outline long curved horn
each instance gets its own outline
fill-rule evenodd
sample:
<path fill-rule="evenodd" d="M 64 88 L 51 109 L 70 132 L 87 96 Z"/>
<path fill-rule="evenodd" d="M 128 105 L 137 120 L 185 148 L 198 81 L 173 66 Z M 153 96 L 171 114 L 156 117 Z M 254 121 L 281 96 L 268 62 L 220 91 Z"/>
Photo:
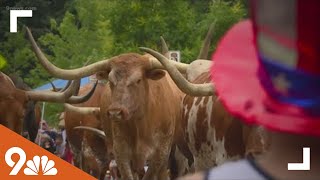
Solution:
<path fill-rule="evenodd" d="M 143 47 L 140 47 L 140 49 L 150 54 L 159 60 L 166 69 L 167 70 L 171 77 L 180 89 L 185 93 L 194 96 L 210 96 L 214 94 L 214 89 L 212 84 L 211 83 L 201 84 L 195 84 L 191 83 L 185 79 L 182 75 L 174 65 L 173 61 L 168 60 L 168 59 L 159 53 L 151 49 Z"/>
<path fill-rule="evenodd" d="M 154 56 L 150 53 L 153 56 L 151 57 L 149 57 L 150 67 L 150 69 L 166 69 L 157 59 L 156 57 L 153 57 Z M 189 66 L 189 64 L 177 62 L 175 61 L 171 61 L 172 65 L 176 67 L 178 71 L 180 71 L 182 73 L 186 73 L 187 69 Z M 141 48 L 140 48 L 140 49 L 144 50 Z"/>
<path fill-rule="evenodd" d="M 67 101 L 67 103 L 74 104 L 82 103 L 85 102 L 90 99 L 92 95 L 93 95 L 96 88 L 98 84 L 98 81 L 96 81 L 94 85 L 91 89 L 86 95 L 82 96 L 71 96 Z"/>
<path fill-rule="evenodd" d="M 168 57 L 169 55 L 169 49 L 165 40 L 162 36 L 160 36 L 161 42 L 162 54 L 168 58 L 170 57 Z"/>
<path fill-rule="evenodd" d="M 67 89 L 69 89 L 67 88 L 71 85 L 72 81 L 73 80 L 68 80 L 68 81 L 65 87 L 60 90 L 59 92 L 63 92 Z"/>
<path fill-rule="evenodd" d="M 208 59 L 208 55 L 211 42 L 212 37 L 213 35 L 214 27 L 216 23 L 216 21 L 214 21 L 210 26 L 205 39 L 202 45 L 202 47 L 200 51 L 197 59 Z"/>
<path fill-rule="evenodd" d="M 76 96 L 79 94 L 81 83 L 81 79 L 75 79 L 77 80 L 73 80 L 77 82 L 77 86 L 75 88 L 73 95 Z"/>
<path fill-rule="evenodd" d="M 58 91 L 59 92 L 63 92 L 71 85 L 72 81 L 73 80 L 68 80 L 68 81 L 65 87 Z M 74 95 L 78 95 L 80 89 L 81 83 L 81 79 L 78 79 L 79 83 L 80 81 L 79 85 L 76 90 L 74 94 Z M 84 65 L 85 66 L 89 63 L 90 59 L 86 61 Z M 55 89 L 54 85 L 50 80 L 51 86 L 52 84 L 53 89 Z"/>
<path fill-rule="evenodd" d="M 100 130 L 96 128 L 85 126 L 77 126 L 72 129 L 83 130 L 87 130 L 92 132 L 96 134 L 100 137 L 104 139 L 106 136 L 104 132 L 105 131 Z"/>
<path fill-rule="evenodd" d="M 67 90 L 70 86 L 72 82 L 72 80 L 68 80 L 68 81 L 65 87 L 61 88 L 57 88 L 53 83 L 54 82 L 49 81 L 52 87 L 52 91 L 55 92 L 63 92 Z M 80 89 L 81 81 L 82 80 L 77 79 L 79 80 L 75 80 L 79 82 L 80 83 L 77 85 L 80 85 L 76 87 L 74 92 L 73 95 L 78 95 Z"/>
<path fill-rule="evenodd" d="M 24 91 L 29 100 L 40 101 L 44 101 L 55 102 L 59 103 L 66 102 L 73 94 L 76 90 L 79 85 L 80 82 L 78 81 L 73 81 L 71 85 L 66 91 L 61 93 L 57 92 L 53 92 L 47 91 L 46 92 L 40 91 Z"/>
<path fill-rule="evenodd" d="M 52 89 L 54 92 L 58 92 L 59 90 L 53 83 L 52 81 L 49 81 L 52 87 Z"/>
<path fill-rule="evenodd" d="M 41 64 L 49 73 L 58 78 L 70 80 L 77 79 L 94 74 L 95 72 L 102 71 L 108 68 L 109 64 L 110 64 L 109 59 L 103 60 L 87 66 L 80 68 L 69 70 L 62 69 L 54 65 L 46 58 L 44 54 L 38 46 L 34 39 L 30 30 L 26 27 L 27 34 L 32 46 L 32 48 L 34 52 L 39 60 Z"/>
<path fill-rule="evenodd" d="M 64 104 L 65 110 L 66 111 L 78 113 L 82 115 L 95 115 L 95 116 L 99 115 L 100 111 L 100 108 L 98 107 L 79 107 L 73 106 L 69 104 Z"/>

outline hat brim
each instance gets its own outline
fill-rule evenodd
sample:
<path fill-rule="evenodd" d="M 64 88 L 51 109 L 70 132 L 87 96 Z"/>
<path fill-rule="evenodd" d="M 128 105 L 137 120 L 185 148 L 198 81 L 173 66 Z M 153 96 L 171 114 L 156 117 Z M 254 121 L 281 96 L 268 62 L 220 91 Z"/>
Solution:
<path fill-rule="evenodd" d="M 258 79 L 258 74 L 259 62 L 256 49 L 252 25 L 250 19 L 237 24 L 229 30 L 219 43 L 216 51 L 212 57 L 215 62 L 211 69 L 211 73 L 217 93 L 221 101 L 228 111 L 236 117 L 249 124 L 258 124 L 272 130 L 290 133 L 316 136 L 320 136 L 320 117 L 314 117 L 306 113 L 298 107 L 292 105 L 279 102 L 268 95 L 264 90 Z"/>

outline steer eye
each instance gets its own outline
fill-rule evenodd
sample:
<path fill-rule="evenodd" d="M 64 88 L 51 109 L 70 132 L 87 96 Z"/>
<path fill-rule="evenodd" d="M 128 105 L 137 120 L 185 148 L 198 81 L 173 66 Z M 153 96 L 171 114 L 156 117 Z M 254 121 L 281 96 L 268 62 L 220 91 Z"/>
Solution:
<path fill-rule="evenodd" d="M 140 84 L 141 80 L 142 79 L 139 79 L 135 82 L 138 84 Z"/>

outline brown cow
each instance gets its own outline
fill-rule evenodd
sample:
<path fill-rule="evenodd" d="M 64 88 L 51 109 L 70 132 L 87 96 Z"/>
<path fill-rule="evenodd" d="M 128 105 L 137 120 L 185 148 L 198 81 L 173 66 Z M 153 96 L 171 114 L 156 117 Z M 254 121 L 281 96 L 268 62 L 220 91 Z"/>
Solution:
<path fill-rule="evenodd" d="M 156 57 L 166 68 L 173 79 L 181 90 L 190 95 L 185 95 L 183 102 L 183 112 L 182 116 L 183 120 L 182 127 L 185 131 L 184 136 L 193 155 L 195 163 L 195 170 L 204 170 L 222 163 L 226 161 L 240 158 L 248 154 L 262 153 L 266 150 L 270 143 L 265 131 L 259 127 L 250 127 L 246 126 L 239 121 L 234 119 L 225 109 L 220 102 L 214 91 L 213 85 L 210 82 L 210 76 L 209 72 L 204 72 L 193 81 L 193 83 L 188 82 L 170 62 L 167 58 L 158 53 L 148 48 L 141 48 Z"/>
<path fill-rule="evenodd" d="M 0 73 L 0 124 L 4 125 L 5 126 L 19 134 L 21 134 L 22 130 L 22 121 L 24 117 L 26 103 L 27 101 L 27 97 L 26 97 L 24 92 L 16 89 L 14 85 L 14 84 L 9 77 L 1 72 Z"/>
<path fill-rule="evenodd" d="M 65 125 L 67 136 L 71 149 L 73 153 L 74 157 L 75 166 L 80 167 L 86 172 L 93 175 L 95 177 L 100 179 L 104 179 L 108 165 L 106 154 L 106 149 L 105 142 L 103 138 L 99 137 L 91 132 L 86 131 L 84 132 L 80 132 L 74 128 L 78 126 L 85 126 L 97 128 L 102 130 L 102 126 L 98 114 L 84 114 L 76 111 L 72 111 L 72 108 L 66 106 L 65 113 Z M 106 85 L 99 82 L 93 94 L 89 100 L 76 106 L 80 107 L 98 107 L 101 97 L 103 91 Z M 81 88 L 79 94 L 82 95 L 86 93 L 90 90 L 90 83 Z"/>
<path fill-rule="evenodd" d="M 70 87 L 63 92 L 55 93 L 57 92 L 30 91 L 26 91 L 17 89 L 14 85 L 10 78 L 1 72 L 0 73 L 0 124 L 5 126 L 19 134 L 21 134 L 22 130 L 22 119 L 24 118 L 26 103 L 31 100 L 35 101 L 39 101 L 60 102 L 80 102 L 88 97 L 76 97 L 72 95 L 76 90 L 79 85 L 80 81 L 74 81 Z"/>
<path fill-rule="evenodd" d="M 24 132 L 27 131 L 29 136 L 30 141 L 34 142 L 37 136 L 39 127 L 39 124 L 41 120 L 41 109 L 39 103 L 38 103 L 34 101 L 28 101 L 26 105 L 25 111 L 25 115 L 23 121 L 23 130 Z M 22 78 L 14 74 L 10 74 L 12 75 L 9 75 L 10 78 L 13 82 L 16 88 L 17 88 L 21 90 L 26 90 L 28 91 L 32 89 L 29 86 L 23 82 Z"/>
<path fill-rule="evenodd" d="M 34 40 L 29 30 L 27 30 L 33 49 L 41 63 L 49 73 L 56 77 L 69 80 L 76 79 L 98 73 L 101 78 L 108 79 L 109 83 L 105 91 L 110 91 L 106 97 L 102 97 L 100 106 L 104 129 L 108 141 L 113 141 L 113 149 L 120 172 L 124 179 L 134 179 L 138 173 L 144 171 L 143 167 L 146 160 L 150 160 L 149 167 L 143 178 L 144 180 L 159 179 L 166 179 L 167 162 L 173 139 L 175 123 L 181 114 L 179 106 L 182 99 L 182 94 L 165 71 L 159 70 L 164 67 L 154 58 L 133 53 L 124 54 L 80 68 L 71 70 L 65 70 L 58 68 L 48 61 Z M 185 71 L 187 64 L 175 63 L 178 69 Z"/>
<path fill-rule="evenodd" d="M 170 174 L 171 179 L 174 179 L 180 175 L 183 175 L 187 173 L 185 172 L 189 172 L 188 160 L 186 159 L 176 146 L 176 144 L 174 144 L 171 151 L 169 158 L 169 162 Z M 70 110 L 70 111 L 74 111 L 80 113 L 84 115 L 96 115 L 98 110 L 99 112 L 100 110 L 101 109 L 91 108 L 87 108 L 89 107 L 83 108 L 76 107 L 74 106 L 66 105 L 66 108 Z M 105 133 L 102 131 L 85 126 L 80 126 L 75 128 L 80 129 L 87 130 L 95 132 L 98 135 L 105 138 Z M 161 36 L 162 48 L 163 54 L 167 55 L 168 53 L 168 47 L 164 39 Z M 104 97 L 105 97 L 109 96 L 106 94 L 110 93 L 108 94 L 112 93 L 108 90 L 107 90 L 103 93 L 105 93 Z M 110 139 L 108 145 L 109 145 L 108 149 L 112 151 L 112 144 L 110 144 Z"/>

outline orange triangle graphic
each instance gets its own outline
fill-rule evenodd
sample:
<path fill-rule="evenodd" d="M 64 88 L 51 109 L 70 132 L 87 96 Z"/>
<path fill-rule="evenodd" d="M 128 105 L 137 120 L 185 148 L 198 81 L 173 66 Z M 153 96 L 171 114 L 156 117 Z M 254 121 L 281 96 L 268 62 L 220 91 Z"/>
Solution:
<path fill-rule="evenodd" d="M 30 180 L 48 180 L 58 180 L 56 179 L 62 180 L 66 179 L 67 180 L 76 179 L 87 180 L 91 180 L 95 179 L 86 173 L 77 168 L 65 161 L 54 155 L 49 152 L 12 131 L 5 127 L 0 124 L 0 179 L 3 180 Z M 40 160 L 39 170 L 38 175 L 25 175 L 25 168 L 27 168 L 27 160 L 33 160 L 34 156 L 38 156 L 41 158 L 46 155 L 48 158 L 47 162 L 45 157 L 44 158 L 49 169 L 51 173 L 55 174 L 55 167 L 57 172 L 56 175 L 43 175 L 41 162 L 43 159 Z M 14 167 L 10 167 L 6 162 L 5 156 L 7 151 L 13 147 L 18 147 L 14 149 L 22 149 L 22 157 L 23 155 L 23 150 L 26 155 L 26 159 L 24 163 L 22 160 L 16 152 L 10 156 L 8 155 L 7 159 L 11 159 Z M 13 168 L 16 168 L 20 171 L 17 171 L 16 175 L 9 175 Z M 27 171 L 32 173 L 32 168 L 29 168 Z M 21 162 L 21 168 L 19 168 L 19 159 Z M 50 160 L 54 161 L 54 167 L 52 162 L 48 162 Z M 35 165 L 33 171 L 33 173 L 37 166 Z M 49 171 L 47 168 L 45 172 Z M 32 163 L 30 161 L 29 165 Z M 33 163 L 34 164 L 38 163 Z"/>

